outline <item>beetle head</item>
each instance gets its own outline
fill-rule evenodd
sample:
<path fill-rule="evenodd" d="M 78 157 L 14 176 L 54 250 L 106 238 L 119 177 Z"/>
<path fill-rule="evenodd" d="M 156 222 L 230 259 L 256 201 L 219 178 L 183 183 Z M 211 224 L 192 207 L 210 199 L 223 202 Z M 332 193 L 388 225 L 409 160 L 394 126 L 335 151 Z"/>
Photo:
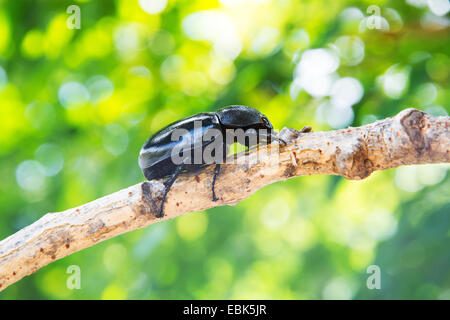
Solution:
<path fill-rule="evenodd" d="M 266 129 L 273 129 L 273 127 L 271 123 L 265 115 L 261 114 L 261 117 L 260 118 L 262 127 Z"/>
<path fill-rule="evenodd" d="M 232 106 L 226 107 L 216 112 L 220 122 L 224 127 L 229 128 L 242 128 L 267 129 L 272 130 L 273 126 L 272 125 L 266 116 L 255 109 L 250 107 L 239 105 L 234 105 Z"/>

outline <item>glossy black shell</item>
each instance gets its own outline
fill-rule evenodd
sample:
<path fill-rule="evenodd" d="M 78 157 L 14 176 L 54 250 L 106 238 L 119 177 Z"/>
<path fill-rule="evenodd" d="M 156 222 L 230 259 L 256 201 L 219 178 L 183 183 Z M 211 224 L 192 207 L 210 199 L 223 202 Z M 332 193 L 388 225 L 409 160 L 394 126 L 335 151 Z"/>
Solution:
<path fill-rule="evenodd" d="M 203 141 L 203 134 L 208 130 L 214 128 L 224 135 L 226 129 L 232 129 L 241 128 L 244 130 L 251 128 L 258 129 L 262 128 L 272 130 L 273 128 L 269 120 L 261 113 L 257 110 L 246 106 L 235 105 L 224 108 L 216 112 L 196 114 L 192 116 L 175 122 L 169 125 L 152 135 L 147 141 L 142 148 L 139 157 L 139 165 L 143 172 L 145 177 L 149 180 L 161 178 L 171 175 L 175 170 L 177 165 L 173 163 L 171 156 L 173 148 L 183 142 L 179 141 L 172 141 L 172 133 L 177 129 L 185 129 L 196 138 L 191 145 L 186 147 L 194 152 L 194 145 L 203 149 L 215 140 Z M 200 168 L 205 164 L 199 164 L 195 165 L 186 165 L 184 170 L 191 171 Z M 200 133 L 194 134 L 194 125 L 195 121 L 201 121 Z M 228 146 L 224 145 L 224 154 L 226 154 Z"/>
<path fill-rule="evenodd" d="M 219 110 L 215 113 L 218 117 L 220 122 L 224 127 L 229 128 L 253 128 L 257 129 L 262 128 L 273 129 L 272 125 L 265 115 L 264 115 L 257 110 L 253 108 L 245 106 L 239 105 L 234 105 Z"/>

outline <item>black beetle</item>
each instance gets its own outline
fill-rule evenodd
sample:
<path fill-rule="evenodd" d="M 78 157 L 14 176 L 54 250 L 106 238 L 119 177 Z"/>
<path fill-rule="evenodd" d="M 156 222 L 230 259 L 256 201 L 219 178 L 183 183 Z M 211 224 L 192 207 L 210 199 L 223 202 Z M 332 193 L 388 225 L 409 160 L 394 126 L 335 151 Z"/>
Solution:
<path fill-rule="evenodd" d="M 274 139 L 284 142 L 273 134 L 273 127 L 267 117 L 254 108 L 238 105 L 234 105 L 223 108 L 216 112 L 202 113 L 180 120 L 169 125 L 157 132 L 149 138 L 142 148 L 139 157 L 139 164 L 145 177 L 149 180 L 170 177 L 164 184 L 165 188 L 158 217 L 164 217 L 164 204 L 166 196 L 177 177 L 182 171 L 193 172 L 212 163 L 201 159 L 200 162 L 190 163 L 193 158 L 193 154 L 198 148 L 202 151 L 214 142 L 220 141 L 223 151 L 221 160 L 225 160 L 230 144 L 236 142 L 236 138 L 230 142 L 223 138 L 228 133 L 229 129 L 237 129 L 250 130 L 257 139 L 246 139 L 238 142 L 250 147 L 264 139 L 269 143 Z M 173 135 L 176 130 L 183 130 L 189 134 L 191 138 L 183 146 L 188 152 L 180 163 L 175 163 L 172 159 L 174 148 L 180 145 L 180 141 L 173 141 Z M 218 200 L 214 191 L 214 186 L 222 161 L 215 161 L 216 164 L 212 181 L 212 196 L 214 202 Z M 215 129 L 216 134 L 205 140 L 203 138 L 210 129 Z M 201 127 L 195 127 L 194 122 L 201 121 Z M 223 134 L 221 139 L 217 139 L 219 134 Z"/>

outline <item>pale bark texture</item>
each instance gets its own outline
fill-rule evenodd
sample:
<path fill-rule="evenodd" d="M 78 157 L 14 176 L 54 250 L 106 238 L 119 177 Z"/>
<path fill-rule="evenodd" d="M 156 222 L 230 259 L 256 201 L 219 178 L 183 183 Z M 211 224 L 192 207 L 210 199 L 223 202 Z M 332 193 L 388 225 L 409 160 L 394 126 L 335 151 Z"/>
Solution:
<path fill-rule="evenodd" d="M 212 202 L 211 187 L 213 165 L 196 174 L 183 174 L 176 181 L 168 195 L 163 218 L 156 218 L 162 197 L 163 180 L 143 182 L 86 204 L 63 212 L 45 214 L 42 218 L 0 242 L 0 290 L 56 260 L 110 238 L 163 220 L 170 219 L 182 214 L 223 205 L 233 205 L 265 186 L 274 182 L 297 176 L 322 174 L 329 175 L 339 175 L 349 179 L 362 179 L 367 177 L 375 170 L 382 170 L 405 165 L 432 163 L 449 163 L 450 135 L 448 131 L 450 117 L 434 117 L 414 109 L 406 109 L 393 118 L 388 118 L 365 126 L 326 132 L 304 132 L 284 127 L 279 136 L 287 142 L 286 147 L 277 143 L 254 149 L 242 155 L 237 159 L 246 159 L 244 163 L 223 165 L 216 183 L 216 193 L 220 200 L 216 202 Z"/>

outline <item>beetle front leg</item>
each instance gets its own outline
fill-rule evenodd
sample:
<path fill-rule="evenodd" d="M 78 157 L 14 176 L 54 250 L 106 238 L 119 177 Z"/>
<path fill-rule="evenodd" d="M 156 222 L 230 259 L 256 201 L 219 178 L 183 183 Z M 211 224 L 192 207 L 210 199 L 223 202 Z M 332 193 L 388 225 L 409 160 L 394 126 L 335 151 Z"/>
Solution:
<path fill-rule="evenodd" d="M 285 146 L 287 145 L 287 142 L 284 140 L 280 138 L 276 135 L 272 133 L 271 132 L 268 136 L 268 139 L 267 139 L 269 143 L 273 142 L 271 141 L 274 140 L 278 141 L 281 144 Z"/>
<path fill-rule="evenodd" d="M 164 205 L 166 198 L 167 195 L 170 190 L 171 186 L 172 186 L 176 179 L 183 169 L 184 165 L 184 163 L 183 163 L 176 167 L 176 168 L 173 174 L 164 184 L 165 187 L 163 196 L 162 201 L 160 206 L 160 210 L 157 216 L 156 217 L 160 218 L 164 217 Z"/>
<path fill-rule="evenodd" d="M 214 202 L 220 200 L 216 197 L 215 190 L 215 182 L 217 177 L 220 172 L 220 164 L 216 164 L 215 168 L 214 169 L 214 173 L 212 183 L 212 198 Z"/>

